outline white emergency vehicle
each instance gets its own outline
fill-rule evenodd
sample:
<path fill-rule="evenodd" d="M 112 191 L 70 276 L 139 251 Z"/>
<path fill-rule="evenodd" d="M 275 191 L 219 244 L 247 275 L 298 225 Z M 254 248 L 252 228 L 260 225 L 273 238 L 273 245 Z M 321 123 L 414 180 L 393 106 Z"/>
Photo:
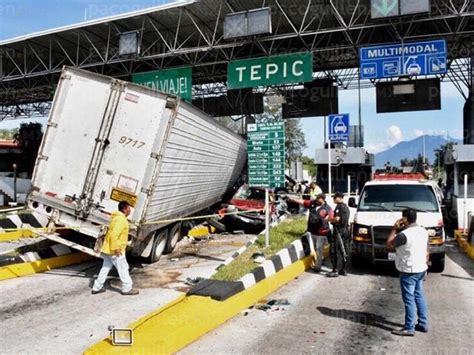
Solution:
<path fill-rule="evenodd" d="M 430 270 L 434 272 L 440 272 L 444 271 L 445 255 L 445 235 L 443 217 L 441 208 L 442 202 L 442 196 L 432 183 L 421 174 L 408 174 L 376 173 L 372 181 L 366 183 L 359 197 L 358 205 L 354 198 L 350 199 L 349 206 L 357 208 L 352 228 L 352 261 L 355 268 L 365 260 L 374 263 L 393 262 L 395 258 L 395 252 L 387 250 L 385 243 L 395 222 L 402 217 L 402 211 L 408 208 L 416 209 L 417 213 L 417 224 L 427 229 L 429 236 Z"/>

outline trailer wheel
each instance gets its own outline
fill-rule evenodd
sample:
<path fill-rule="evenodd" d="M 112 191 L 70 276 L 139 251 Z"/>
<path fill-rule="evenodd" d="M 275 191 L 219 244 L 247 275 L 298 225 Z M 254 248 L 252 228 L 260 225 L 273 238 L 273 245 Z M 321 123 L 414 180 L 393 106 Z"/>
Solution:
<path fill-rule="evenodd" d="M 362 258 L 358 255 L 356 254 L 352 254 L 351 257 L 351 263 L 353 268 L 355 269 L 359 269 L 363 266 L 363 262 Z"/>
<path fill-rule="evenodd" d="M 433 259 L 431 266 L 429 267 L 429 271 L 435 273 L 441 273 L 444 271 L 445 265 L 445 257 L 443 256 L 434 260 Z"/>
<path fill-rule="evenodd" d="M 153 245 L 151 252 L 150 259 L 151 263 L 155 263 L 156 262 L 160 259 L 164 252 L 166 247 L 168 236 L 168 229 L 163 229 L 165 230 L 157 231 L 154 238 Z"/>
<path fill-rule="evenodd" d="M 181 223 L 177 223 L 170 229 L 167 241 L 165 252 L 167 254 L 172 252 L 176 246 L 176 245 L 182 237 L 182 232 Z"/>

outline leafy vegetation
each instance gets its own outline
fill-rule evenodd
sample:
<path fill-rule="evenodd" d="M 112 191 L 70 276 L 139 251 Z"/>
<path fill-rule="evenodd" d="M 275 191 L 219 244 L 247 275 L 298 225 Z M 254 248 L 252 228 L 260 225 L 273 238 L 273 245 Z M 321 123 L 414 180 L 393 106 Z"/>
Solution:
<path fill-rule="evenodd" d="M 252 260 L 252 255 L 257 252 L 263 252 L 267 259 L 276 254 L 277 252 L 286 247 L 293 241 L 299 239 L 306 230 L 306 216 L 294 219 L 289 219 L 284 221 L 276 227 L 272 228 L 270 231 L 270 248 L 265 248 L 265 236 L 260 236 L 254 245 L 250 247 L 241 255 L 228 265 L 220 269 L 213 277 L 214 280 L 236 281 L 246 274 L 250 272 L 259 265 Z"/>

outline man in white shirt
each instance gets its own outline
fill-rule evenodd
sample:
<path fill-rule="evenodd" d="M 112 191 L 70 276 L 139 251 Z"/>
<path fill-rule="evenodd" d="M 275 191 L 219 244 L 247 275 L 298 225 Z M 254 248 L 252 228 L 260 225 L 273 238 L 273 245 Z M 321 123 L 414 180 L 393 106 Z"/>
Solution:
<path fill-rule="evenodd" d="M 400 279 L 402 298 L 405 305 L 405 323 L 403 328 L 392 331 L 393 334 L 401 336 L 415 336 L 415 330 L 428 333 L 428 324 L 427 307 L 423 290 L 423 284 L 428 266 L 428 234 L 426 230 L 416 224 L 417 214 L 415 210 L 411 209 L 407 209 L 402 212 L 403 218 L 397 221 L 394 225 L 387 241 L 387 247 L 391 249 L 395 248 L 396 252 L 396 257 L 395 261 L 396 267 L 400 274 Z M 418 323 L 415 322 L 418 314 Z"/>

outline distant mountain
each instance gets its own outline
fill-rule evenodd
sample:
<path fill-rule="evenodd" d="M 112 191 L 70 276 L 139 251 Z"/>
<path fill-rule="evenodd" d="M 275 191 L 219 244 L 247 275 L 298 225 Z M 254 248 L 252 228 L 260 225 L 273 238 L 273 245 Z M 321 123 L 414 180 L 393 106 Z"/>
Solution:
<path fill-rule="evenodd" d="M 411 159 L 416 158 L 419 154 L 423 154 L 423 135 L 410 141 L 404 141 L 397 144 L 388 150 L 375 154 L 375 168 L 383 168 L 384 165 L 388 160 L 392 166 L 400 166 L 400 161 L 405 158 Z M 425 142 L 426 156 L 431 165 L 435 159 L 435 150 L 439 148 L 442 145 L 446 144 L 449 141 L 443 136 L 435 136 L 425 135 Z M 461 145 L 462 140 L 450 139 L 450 140 Z"/>

